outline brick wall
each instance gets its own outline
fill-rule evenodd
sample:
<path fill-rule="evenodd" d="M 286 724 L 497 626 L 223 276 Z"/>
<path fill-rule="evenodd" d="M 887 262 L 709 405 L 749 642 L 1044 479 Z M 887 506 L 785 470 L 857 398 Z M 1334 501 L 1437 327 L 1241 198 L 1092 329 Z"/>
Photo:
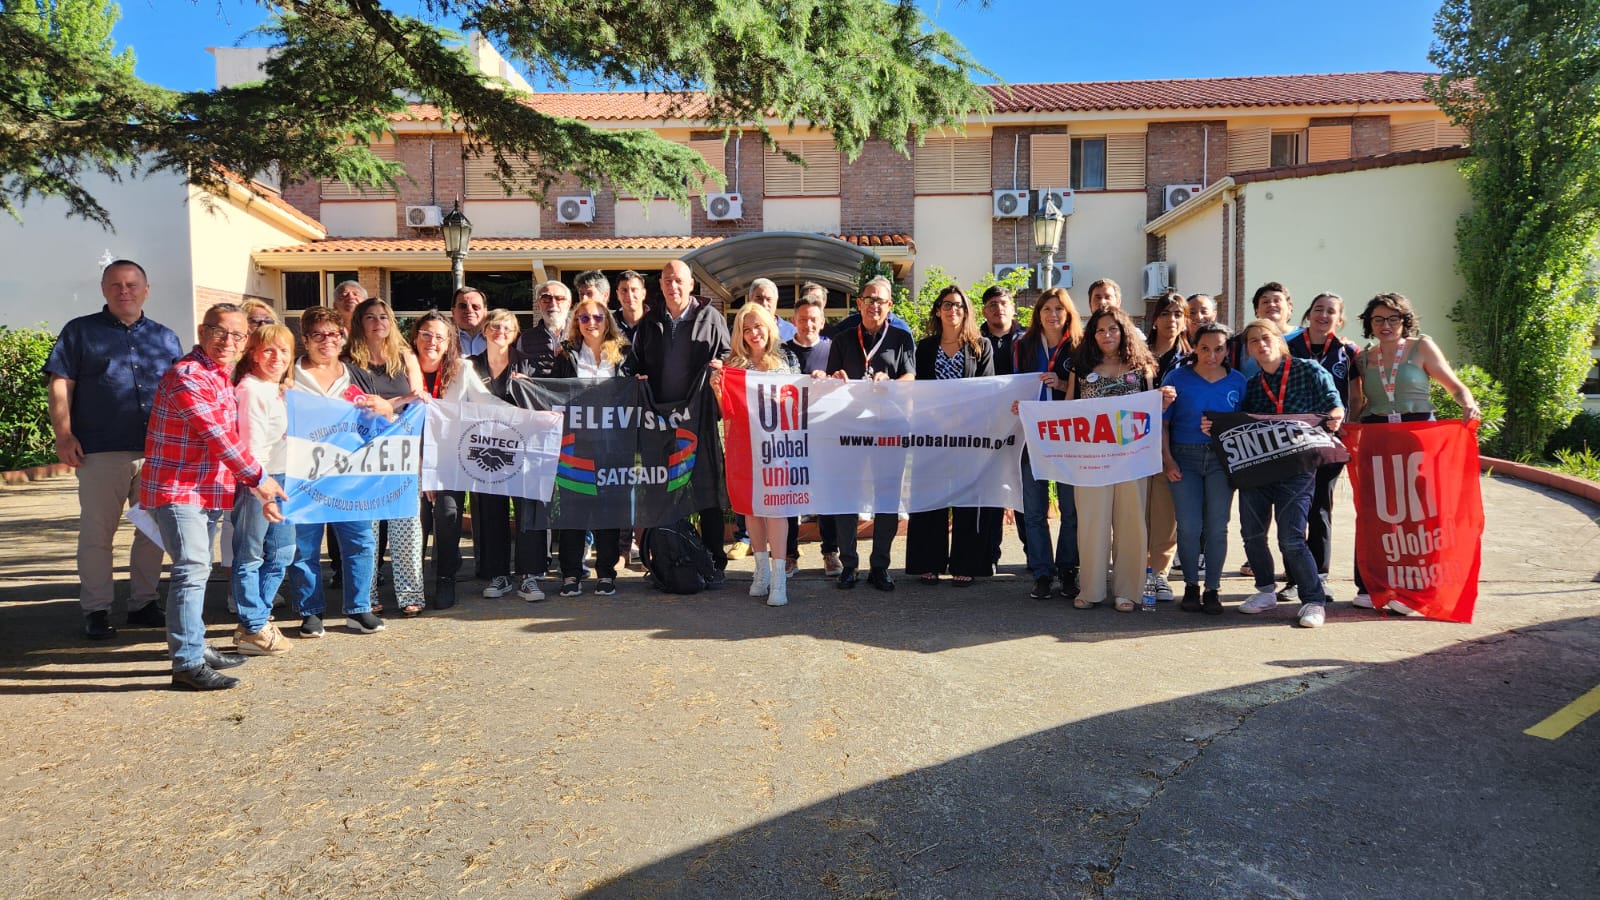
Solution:
<path fill-rule="evenodd" d="M 358 269 L 357 279 L 366 290 L 369 297 L 376 297 L 387 300 L 384 289 L 386 285 L 382 269 L 377 267 L 362 267 Z"/>
<path fill-rule="evenodd" d="M 408 176 L 397 179 L 395 211 L 398 237 L 411 238 L 438 235 L 437 228 L 419 229 L 408 226 L 405 219 L 406 206 L 437 205 L 447 212 L 452 208 L 456 199 L 464 193 L 464 166 L 461 136 L 444 134 L 428 136 L 402 136 L 396 142 L 396 159 L 404 168 Z"/>
<path fill-rule="evenodd" d="M 1236 331 L 1243 324 L 1247 310 L 1243 308 L 1248 302 L 1248 295 L 1244 284 L 1246 259 L 1244 246 L 1246 211 L 1246 201 L 1244 196 L 1239 195 L 1234 203 L 1233 244 L 1235 257 L 1233 261 L 1232 288 L 1233 295 L 1230 300 L 1233 327 Z"/>
<path fill-rule="evenodd" d="M 1029 189 L 1031 182 L 1031 154 L 1029 137 L 1033 134 L 1062 134 L 1068 131 L 1066 125 L 1029 127 L 996 127 L 991 139 L 991 188 L 995 190 L 1013 188 L 1013 166 L 1015 162 L 1015 188 Z M 991 230 L 991 255 L 993 265 L 1021 262 L 1037 266 L 1041 262 L 1034 248 L 1032 226 L 1029 218 L 996 220 Z M 1031 288 L 1018 293 L 1016 306 L 1031 306 L 1040 292 Z M 1069 246 L 1064 238 L 1057 262 L 1070 261 Z"/>
<path fill-rule="evenodd" d="M 572 225 L 561 223 L 557 215 L 557 208 L 562 197 L 571 196 L 581 196 L 589 193 L 589 189 L 582 186 L 577 176 L 564 173 L 552 183 L 546 194 L 546 203 L 540 207 L 540 236 L 550 238 L 583 238 L 610 237 L 615 235 L 615 193 L 607 188 L 593 191 L 594 219 L 590 225 Z"/>
<path fill-rule="evenodd" d="M 1388 116 L 1358 116 L 1353 119 L 1353 155 L 1358 158 L 1383 154 L 1390 152 L 1390 120 Z"/>
<path fill-rule="evenodd" d="M 1148 127 L 1146 149 L 1147 221 L 1162 215 L 1166 185 L 1178 183 L 1210 183 L 1227 175 L 1227 124 L 1225 120 L 1207 122 L 1151 123 Z M 1160 259 L 1156 239 L 1152 236 L 1147 239 L 1147 260 Z"/>
<path fill-rule="evenodd" d="M 911 159 L 897 151 L 886 140 L 870 139 L 855 162 L 841 161 L 840 185 L 841 195 L 841 231 L 847 234 L 869 234 L 912 233 L 914 228 L 914 166 Z"/>
<path fill-rule="evenodd" d="M 1221 291 L 1213 297 L 1216 305 L 1217 321 L 1226 324 L 1230 324 L 1229 306 L 1232 293 L 1230 286 L 1232 281 L 1230 263 L 1230 243 L 1232 238 L 1230 229 L 1232 205 L 1224 202 L 1221 206 L 1220 254 Z"/>
<path fill-rule="evenodd" d="M 758 135 L 745 135 L 741 139 L 729 138 L 724 145 L 724 170 L 728 179 L 726 190 L 738 192 L 741 196 L 743 218 L 735 221 L 715 222 L 709 220 L 698 197 L 693 202 L 690 216 L 692 236 L 732 236 L 763 231 L 764 220 L 764 157 L 761 142 Z M 690 140 L 721 139 L 721 134 L 716 132 L 693 132 Z"/>
<path fill-rule="evenodd" d="M 288 203 L 307 215 L 320 221 L 320 212 L 321 186 L 319 180 L 312 179 L 292 184 L 286 182 L 282 185 L 281 196 Z"/>

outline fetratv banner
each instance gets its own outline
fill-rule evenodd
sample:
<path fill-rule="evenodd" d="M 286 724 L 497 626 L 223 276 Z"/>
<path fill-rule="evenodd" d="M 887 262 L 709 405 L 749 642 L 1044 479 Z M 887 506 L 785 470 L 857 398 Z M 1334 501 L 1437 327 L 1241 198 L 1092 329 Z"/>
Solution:
<path fill-rule="evenodd" d="M 1470 623 L 1477 598 L 1484 516 L 1482 505 L 1476 427 L 1457 420 L 1433 422 L 1346 425 L 1343 433 L 1353 459 L 1349 468 L 1355 500 L 1357 565 L 1376 609 L 1396 600 L 1430 618 Z"/>
<path fill-rule="evenodd" d="M 1020 421 L 1011 411 L 1012 403 L 1038 391 L 1038 376 L 1007 376 L 937 381 L 869 382 L 769 374 L 726 369 L 721 402 L 726 431 L 728 490 L 732 508 L 746 515 L 775 517 L 808 514 L 907 513 L 953 506 L 1020 508 L 1020 475 Z"/>
<path fill-rule="evenodd" d="M 701 509 L 721 508 L 722 456 L 712 395 L 703 377 L 686 400 L 671 405 L 652 402 L 647 382 L 631 377 L 596 379 L 512 379 L 509 399 L 519 407 L 552 411 L 560 416 L 561 432 L 553 492 L 548 503 L 537 505 L 533 520 L 520 523 L 523 528 L 596 529 L 663 526 Z"/>
<path fill-rule="evenodd" d="M 343 400 L 321 397 L 299 389 L 285 393 L 288 415 L 288 454 L 283 515 L 296 524 L 375 520 L 416 516 L 419 508 L 419 478 L 424 412 L 421 404 L 410 404 L 393 422 Z"/>
<path fill-rule="evenodd" d="M 1027 441 L 1031 469 L 1036 479 L 1088 487 L 1111 485 L 1154 475 L 1162 470 L 1162 399 L 1160 391 L 1152 390 L 1116 397 L 1066 401 L 1028 401 L 1018 405 Z"/>
<path fill-rule="evenodd" d="M 562 417 L 554 412 L 522 409 L 508 404 L 434 400 L 427 407 L 421 483 L 422 490 L 464 491 L 549 501 L 553 493 L 562 431 Z"/>

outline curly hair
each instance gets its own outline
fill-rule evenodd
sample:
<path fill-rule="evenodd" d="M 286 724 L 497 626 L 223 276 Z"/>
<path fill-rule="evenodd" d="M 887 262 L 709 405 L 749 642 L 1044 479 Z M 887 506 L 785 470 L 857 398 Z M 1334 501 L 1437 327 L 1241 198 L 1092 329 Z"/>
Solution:
<path fill-rule="evenodd" d="M 1369 301 L 1360 317 L 1363 330 L 1363 337 L 1370 339 L 1375 337 L 1371 324 L 1371 317 L 1377 308 L 1386 306 L 1392 308 L 1401 316 L 1402 336 L 1409 339 L 1420 336 L 1420 322 L 1410 301 L 1399 293 L 1387 292 L 1378 294 Z"/>
<path fill-rule="evenodd" d="M 1102 319 L 1110 319 L 1121 329 L 1117 357 L 1120 361 L 1131 368 L 1143 370 L 1147 378 L 1153 378 L 1156 370 L 1156 362 L 1149 350 L 1143 337 L 1126 312 L 1119 307 L 1103 307 L 1088 317 L 1084 327 L 1084 338 L 1074 350 L 1075 369 L 1080 374 L 1086 374 L 1105 360 L 1099 348 L 1095 333 Z"/>
<path fill-rule="evenodd" d="M 579 314 L 587 307 L 593 307 L 603 318 L 601 357 L 614 366 L 619 366 L 627 352 L 628 342 L 619 330 L 605 303 L 594 299 L 577 301 L 570 314 L 565 338 L 568 347 L 579 348 L 585 343 L 578 318 Z"/>
<path fill-rule="evenodd" d="M 410 344 L 415 349 L 423 327 L 431 323 L 438 323 L 446 329 L 445 351 L 441 359 L 435 383 L 435 394 L 443 397 L 460 368 L 461 358 L 458 332 L 451 315 L 435 310 L 423 315 L 413 323 L 410 335 Z"/>

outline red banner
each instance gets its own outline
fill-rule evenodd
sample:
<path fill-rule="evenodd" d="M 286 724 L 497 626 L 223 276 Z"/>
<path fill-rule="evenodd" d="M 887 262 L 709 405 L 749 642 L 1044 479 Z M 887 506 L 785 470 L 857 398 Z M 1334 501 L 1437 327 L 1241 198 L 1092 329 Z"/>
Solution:
<path fill-rule="evenodd" d="M 1449 420 L 1437 422 L 1347 425 L 1342 433 L 1353 457 L 1349 469 L 1355 496 L 1357 564 L 1375 609 L 1395 600 L 1432 619 L 1470 623 L 1477 596 L 1484 521 L 1475 423 Z"/>

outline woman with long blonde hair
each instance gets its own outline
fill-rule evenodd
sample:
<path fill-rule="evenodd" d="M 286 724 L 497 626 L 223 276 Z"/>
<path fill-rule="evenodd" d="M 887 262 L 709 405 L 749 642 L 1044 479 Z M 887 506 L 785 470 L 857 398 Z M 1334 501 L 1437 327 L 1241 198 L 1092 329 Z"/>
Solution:
<path fill-rule="evenodd" d="M 287 521 L 269 522 L 263 505 L 253 492 L 240 486 L 229 518 L 233 526 L 230 541 L 232 554 L 230 590 L 239 622 L 234 636 L 238 651 L 246 655 L 280 655 L 291 648 L 270 619 L 272 604 L 295 553 L 295 526 Z M 293 334 L 282 325 L 268 324 L 252 330 L 234 373 L 240 437 L 271 477 L 282 483 L 287 465 L 287 412 L 284 396 L 294 356 Z"/>

